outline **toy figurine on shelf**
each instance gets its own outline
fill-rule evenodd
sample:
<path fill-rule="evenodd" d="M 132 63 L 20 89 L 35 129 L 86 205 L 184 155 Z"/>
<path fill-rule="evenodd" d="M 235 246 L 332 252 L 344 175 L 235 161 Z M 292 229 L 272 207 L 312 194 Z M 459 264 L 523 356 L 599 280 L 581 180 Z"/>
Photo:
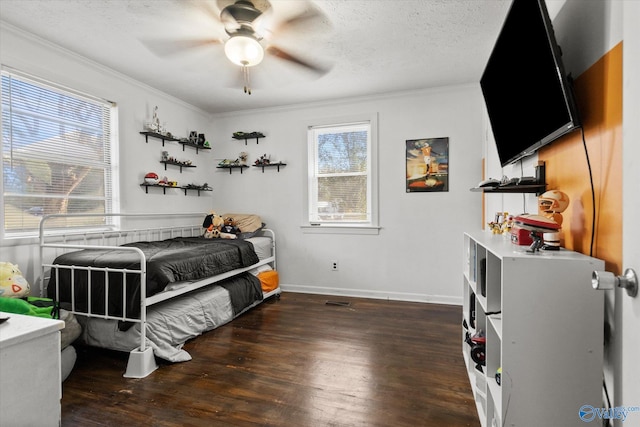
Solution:
<path fill-rule="evenodd" d="M 155 106 L 153 114 L 152 123 L 156 132 L 160 132 L 161 131 L 161 127 L 160 122 L 158 115 L 158 106 Z"/>
<path fill-rule="evenodd" d="M 248 158 L 249 154 L 248 153 L 243 151 L 239 153 L 239 160 L 241 165 L 246 165 Z"/>
<path fill-rule="evenodd" d="M 558 190 L 551 190 L 542 194 L 538 199 L 538 204 L 539 214 L 554 221 L 560 227 L 563 222 L 562 212 L 564 212 L 568 206 L 570 201 L 567 194 Z M 544 244 L 543 248 L 546 250 L 559 250 L 560 246 L 560 234 L 558 231 L 544 233 Z"/>
<path fill-rule="evenodd" d="M 533 242 L 531 244 L 528 251 L 534 253 L 542 249 L 550 249 L 544 245 L 543 236 L 548 233 L 556 233 L 561 227 L 552 219 L 542 215 L 522 214 L 515 217 L 514 222 L 517 227 L 530 232 L 530 236 Z"/>
<path fill-rule="evenodd" d="M 506 212 L 496 212 L 494 221 L 488 223 L 489 228 L 493 234 L 509 234 L 511 230 L 513 223 L 513 215 L 509 215 L 509 213 L 505 211 Z"/>
<path fill-rule="evenodd" d="M 268 157 L 267 154 L 264 154 L 254 162 L 254 164 L 259 166 L 263 165 L 267 165 L 270 164 L 270 154 Z"/>

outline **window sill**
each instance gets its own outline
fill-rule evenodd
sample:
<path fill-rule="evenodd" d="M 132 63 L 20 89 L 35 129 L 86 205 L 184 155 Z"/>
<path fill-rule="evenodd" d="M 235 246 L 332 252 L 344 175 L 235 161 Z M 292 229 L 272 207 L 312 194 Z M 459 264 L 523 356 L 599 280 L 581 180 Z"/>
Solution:
<path fill-rule="evenodd" d="M 340 225 L 303 225 L 301 227 L 303 234 L 341 234 L 364 235 L 378 235 L 381 227 L 375 226 Z"/>

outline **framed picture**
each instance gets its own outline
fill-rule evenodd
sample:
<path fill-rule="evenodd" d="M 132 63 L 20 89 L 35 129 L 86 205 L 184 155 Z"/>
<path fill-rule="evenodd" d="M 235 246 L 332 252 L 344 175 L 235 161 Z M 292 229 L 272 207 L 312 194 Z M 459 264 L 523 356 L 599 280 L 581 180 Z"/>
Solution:
<path fill-rule="evenodd" d="M 422 139 L 406 140 L 406 193 L 421 192 L 441 192 L 448 191 L 449 187 L 448 177 L 449 173 L 449 137 L 443 137 L 439 138 L 426 138 Z"/>

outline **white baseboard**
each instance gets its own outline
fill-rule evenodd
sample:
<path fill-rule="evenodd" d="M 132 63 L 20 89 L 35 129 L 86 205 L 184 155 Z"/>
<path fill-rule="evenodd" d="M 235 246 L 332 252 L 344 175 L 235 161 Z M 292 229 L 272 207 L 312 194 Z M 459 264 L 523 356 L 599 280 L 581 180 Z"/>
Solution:
<path fill-rule="evenodd" d="M 279 285 L 283 292 L 292 292 L 314 294 L 337 296 L 344 296 L 366 298 L 392 300 L 398 301 L 417 302 L 431 303 L 453 305 L 462 305 L 462 297 L 458 297 L 438 295 L 431 295 L 408 293 L 369 290 L 337 288 L 286 284 L 281 284 Z"/>

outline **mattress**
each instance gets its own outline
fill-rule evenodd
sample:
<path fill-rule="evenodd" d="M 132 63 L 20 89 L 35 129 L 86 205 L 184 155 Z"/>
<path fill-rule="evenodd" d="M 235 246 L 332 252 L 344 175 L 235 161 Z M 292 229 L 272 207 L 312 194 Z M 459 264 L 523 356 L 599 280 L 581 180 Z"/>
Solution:
<path fill-rule="evenodd" d="M 253 244 L 254 250 L 257 255 L 259 260 L 266 259 L 272 255 L 272 239 L 269 237 L 260 236 L 262 237 L 253 237 L 245 239 L 245 240 Z"/>
<path fill-rule="evenodd" d="M 155 356 L 171 362 L 182 362 L 191 360 L 191 356 L 182 347 L 185 342 L 205 332 L 222 326 L 263 300 L 259 282 L 253 275 L 246 273 L 221 282 L 221 285 L 213 285 L 152 306 L 147 309 L 146 339 L 148 344 L 152 349 Z M 82 326 L 81 342 L 88 345 L 120 351 L 128 352 L 140 346 L 140 324 L 136 323 L 124 331 L 118 321 L 77 316 Z M 239 292 L 248 295 L 244 304 L 240 305 L 233 301 L 231 293 L 238 287 L 244 290 Z"/>

